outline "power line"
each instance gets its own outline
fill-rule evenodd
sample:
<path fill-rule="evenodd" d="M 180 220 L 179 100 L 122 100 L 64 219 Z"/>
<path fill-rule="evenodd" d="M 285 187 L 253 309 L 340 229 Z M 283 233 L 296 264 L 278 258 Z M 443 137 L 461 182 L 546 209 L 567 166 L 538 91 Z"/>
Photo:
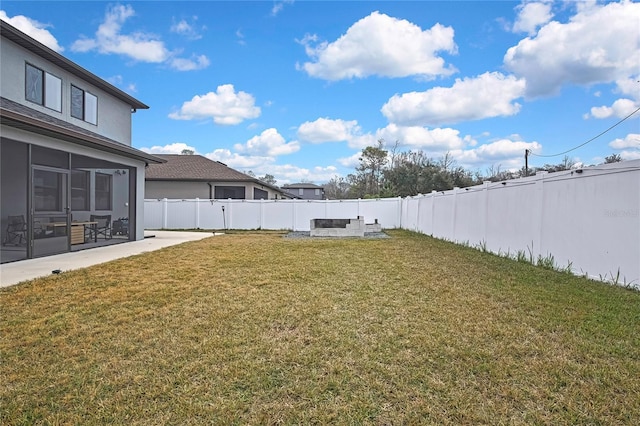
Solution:
<path fill-rule="evenodd" d="M 575 147 L 560 153 L 551 155 L 541 155 L 533 153 L 531 150 L 528 150 L 528 154 L 538 157 L 554 157 L 566 154 L 583 146 L 591 142 L 596 139 L 605 134 L 628 119 L 640 110 L 640 107 L 639 107 L 628 115 L 616 123 L 594 137 L 579 145 Z"/>

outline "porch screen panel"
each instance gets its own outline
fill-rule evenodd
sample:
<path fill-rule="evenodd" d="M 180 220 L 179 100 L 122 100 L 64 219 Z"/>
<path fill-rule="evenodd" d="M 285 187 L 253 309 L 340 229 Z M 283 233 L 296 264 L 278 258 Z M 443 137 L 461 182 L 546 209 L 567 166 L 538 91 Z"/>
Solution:
<path fill-rule="evenodd" d="M 62 211 L 62 198 L 63 184 L 60 173 L 43 170 L 34 170 L 34 191 L 33 198 L 35 211 L 42 212 L 58 212 Z"/>

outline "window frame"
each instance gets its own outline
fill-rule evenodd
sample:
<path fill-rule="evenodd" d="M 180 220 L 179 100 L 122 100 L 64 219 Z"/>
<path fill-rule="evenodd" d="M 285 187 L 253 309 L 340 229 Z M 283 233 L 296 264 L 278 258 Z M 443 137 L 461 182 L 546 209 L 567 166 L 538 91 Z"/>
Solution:
<path fill-rule="evenodd" d="M 25 62 L 25 99 L 29 102 L 42 106 L 53 111 L 61 113 L 62 111 L 62 79 L 59 77 L 43 69 L 28 62 Z M 29 70 L 30 68 L 39 73 L 39 88 L 36 87 L 38 93 L 35 99 L 30 93 L 31 91 L 29 87 Z M 58 82 L 58 88 L 54 87 L 54 91 L 50 91 L 49 86 L 54 84 L 54 81 Z M 57 94 L 53 95 L 55 91 Z"/>
<path fill-rule="evenodd" d="M 98 117 L 98 97 L 92 93 L 77 86 L 72 83 L 70 86 L 70 96 L 71 100 L 70 113 L 71 117 L 78 119 L 93 125 L 97 125 Z M 74 112 L 74 90 L 78 91 L 81 96 L 81 103 L 80 107 L 81 111 L 79 115 Z M 89 106 L 88 99 L 92 100 Z"/>

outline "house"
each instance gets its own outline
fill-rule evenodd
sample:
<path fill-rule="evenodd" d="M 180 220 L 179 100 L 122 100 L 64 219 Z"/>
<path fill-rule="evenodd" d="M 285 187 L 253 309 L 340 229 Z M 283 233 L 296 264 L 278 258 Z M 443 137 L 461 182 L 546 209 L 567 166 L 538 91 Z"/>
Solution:
<path fill-rule="evenodd" d="M 321 200 L 325 199 L 324 187 L 319 186 L 312 183 L 294 183 L 296 184 L 284 185 L 283 184 L 282 189 L 302 199 L 313 200 Z"/>
<path fill-rule="evenodd" d="M 124 242 L 144 239 L 143 219 L 145 166 L 164 161 L 132 147 L 131 134 L 132 113 L 149 107 L 5 22 L 0 20 L 0 161 L 0 199 L 1 263 L 84 249 L 106 243 Z"/>
<path fill-rule="evenodd" d="M 152 164 L 146 169 L 145 198 L 150 199 L 196 199 L 287 199 L 291 198 L 286 192 L 275 186 L 263 182 L 256 178 L 235 170 L 220 162 L 211 160 L 201 155 L 161 155 L 156 156 L 166 161 L 161 164 Z"/>

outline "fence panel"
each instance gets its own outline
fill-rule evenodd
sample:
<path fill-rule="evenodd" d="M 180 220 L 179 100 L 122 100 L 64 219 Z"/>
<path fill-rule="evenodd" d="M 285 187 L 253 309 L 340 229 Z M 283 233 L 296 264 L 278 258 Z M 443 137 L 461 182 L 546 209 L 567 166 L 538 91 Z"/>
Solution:
<path fill-rule="evenodd" d="M 498 183 L 490 185 L 487 191 L 486 234 L 484 239 L 487 249 L 495 253 L 504 252 L 512 253 L 522 250 L 532 250 L 535 256 L 539 249 L 539 203 L 536 197 L 536 191 L 541 190 L 536 182 L 526 181 L 518 183 L 510 181 L 505 185 Z"/>

